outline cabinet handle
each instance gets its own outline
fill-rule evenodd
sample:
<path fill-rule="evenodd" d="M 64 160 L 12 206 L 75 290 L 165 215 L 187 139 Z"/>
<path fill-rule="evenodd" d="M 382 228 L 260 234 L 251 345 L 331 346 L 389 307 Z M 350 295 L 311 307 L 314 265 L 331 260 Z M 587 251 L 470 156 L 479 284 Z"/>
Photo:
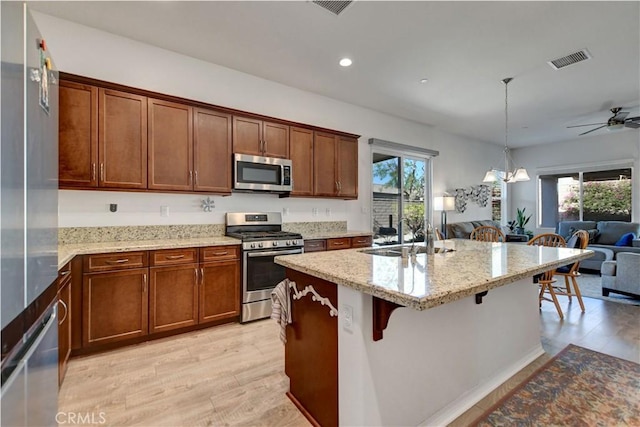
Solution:
<path fill-rule="evenodd" d="M 194 268 L 194 286 L 197 286 L 199 280 L 198 279 L 198 268 Z"/>
<path fill-rule="evenodd" d="M 92 181 L 95 181 L 96 179 L 96 165 L 94 161 L 92 164 Z"/>
<path fill-rule="evenodd" d="M 61 299 L 59 299 L 58 302 L 59 303 L 63 306 L 65 310 L 64 317 L 60 320 L 59 321 L 59 325 L 62 325 L 66 319 L 68 314 L 68 308 L 65 302 Z"/>
<path fill-rule="evenodd" d="M 186 256 L 183 254 L 179 255 L 168 255 L 164 257 L 168 260 L 174 260 L 183 258 Z"/>
<path fill-rule="evenodd" d="M 191 169 L 189 172 L 189 185 L 192 185 L 193 183 L 193 172 Z"/>
<path fill-rule="evenodd" d="M 204 269 L 202 268 L 200 268 L 200 283 L 203 284 L 204 280 Z"/>
<path fill-rule="evenodd" d="M 216 252 L 211 255 L 215 256 L 220 256 L 227 255 L 228 253 L 228 251 L 224 251 L 226 252 Z"/>
<path fill-rule="evenodd" d="M 266 154 L 267 145 L 267 141 L 265 140 L 263 140 L 263 154 Z"/>
<path fill-rule="evenodd" d="M 344 242 L 337 242 L 333 243 L 335 246 L 340 246 L 344 245 Z"/>
<path fill-rule="evenodd" d="M 108 264 L 121 264 L 125 263 L 129 261 L 129 259 L 120 259 L 116 260 L 106 260 L 105 262 Z"/>
<path fill-rule="evenodd" d="M 105 179 L 104 176 L 104 163 L 101 163 L 100 166 L 100 179 L 103 183 Z"/>
<path fill-rule="evenodd" d="M 146 293 L 147 291 L 147 275 L 145 272 L 143 275 L 143 293 Z"/>
<path fill-rule="evenodd" d="M 65 276 L 71 273 L 71 271 L 62 271 L 64 272 L 60 272 L 60 276 Z"/>
<path fill-rule="evenodd" d="M 338 186 L 338 191 L 340 194 L 341 190 L 341 182 L 339 181 L 337 182 Z"/>
<path fill-rule="evenodd" d="M 198 184 L 198 172 L 196 169 L 194 172 L 195 182 L 196 187 Z"/>

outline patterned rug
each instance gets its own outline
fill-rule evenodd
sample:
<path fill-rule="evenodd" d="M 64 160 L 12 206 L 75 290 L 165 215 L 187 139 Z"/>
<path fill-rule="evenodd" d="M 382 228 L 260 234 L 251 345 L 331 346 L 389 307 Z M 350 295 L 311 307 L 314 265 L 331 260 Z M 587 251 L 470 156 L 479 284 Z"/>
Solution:
<path fill-rule="evenodd" d="M 636 299 L 620 294 L 610 293 L 608 297 L 602 296 L 601 277 L 596 274 L 590 274 L 582 273 L 577 279 L 583 298 L 584 297 L 594 298 L 608 301 L 634 305 L 640 305 L 640 299 Z M 559 277 L 560 281 L 563 283 L 563 278 Z"/>
<path fill-rule="evenodd" d="M 635 363 L 573 345 L 569 345 L 503 398 L 481 416 L 473 425 L 482 426 L 640 426 L 640 365 Z"/>

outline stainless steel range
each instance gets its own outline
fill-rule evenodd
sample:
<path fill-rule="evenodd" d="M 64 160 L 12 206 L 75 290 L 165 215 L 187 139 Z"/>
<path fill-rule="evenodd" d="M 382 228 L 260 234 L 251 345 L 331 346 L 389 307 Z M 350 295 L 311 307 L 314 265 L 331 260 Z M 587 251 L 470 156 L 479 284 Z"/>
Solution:
<path fill-rule="evenodd" d="M 271 313 L 271 293 L 277 284 L 285 278 L 285 268 L 274 263 L 274 257 L 279 255 L 298 254 L 303 253 L 303 242 L 301 234 L 282 231 L 282 215 L 276 211 L 269 213 L 226 213 L 226 236 L 242 239 L 242 311 L 241 322 L 246 322 L 269 317 Z"/>

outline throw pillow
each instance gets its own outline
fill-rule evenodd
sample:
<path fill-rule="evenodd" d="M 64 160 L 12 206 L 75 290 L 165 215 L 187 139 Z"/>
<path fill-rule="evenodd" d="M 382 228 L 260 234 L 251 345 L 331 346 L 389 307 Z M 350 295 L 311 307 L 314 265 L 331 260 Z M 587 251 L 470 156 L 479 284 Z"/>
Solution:
<path fill-rule="evenodd" d="M 588 232 L 589 236 L 589 244 L 591 244 L 596 243 L 598 239 L 600 234 L 599 230 L 595 229 L 591 229 L 589 230 L 585 230 Z"/>
<path fill-rule="evenodd" d="M 620 238 L 615 244 L 615 246 L 632 246 L 632 242 L 635 238 L 635 234 L 631 232 L 627 233 L 620 237 Z"/>

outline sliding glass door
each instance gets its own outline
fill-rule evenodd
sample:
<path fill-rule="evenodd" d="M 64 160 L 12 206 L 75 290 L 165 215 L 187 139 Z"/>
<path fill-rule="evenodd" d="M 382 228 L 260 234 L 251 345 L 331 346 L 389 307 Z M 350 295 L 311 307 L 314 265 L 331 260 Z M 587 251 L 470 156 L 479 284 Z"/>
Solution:
<path fill-rule="evenodd" d="M 372 205 L 374 244 L 383 245 L 424 241 L 424 228 L 425 220 L 430 218 L 430 203 L 428 203 L 430 191 L 429 173 L 430 169 L 429 159 L 425 157 L 413 156 L 409 154 L 389 151 L 374 146 L 372 154 Z"/>

